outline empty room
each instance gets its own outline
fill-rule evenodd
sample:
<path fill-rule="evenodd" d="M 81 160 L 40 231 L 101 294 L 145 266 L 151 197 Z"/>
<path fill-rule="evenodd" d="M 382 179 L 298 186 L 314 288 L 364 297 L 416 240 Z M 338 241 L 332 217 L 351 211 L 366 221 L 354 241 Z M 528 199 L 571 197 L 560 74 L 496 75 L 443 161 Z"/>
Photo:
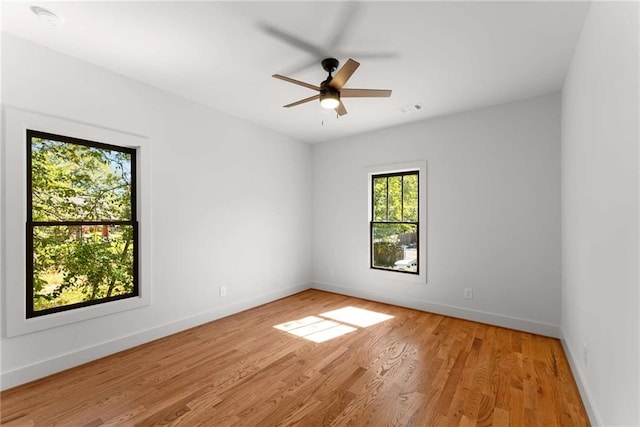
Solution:
<path fill-rule="evenodd" d="M 0 424 L 10 426 L 184 425 L 191 426 L 640 426 L 640 3 L 636 1 L 366 1 L 360 2 L 254 1 L 32 2 L 15 0 L 0 3 L 1 30 L 0 269 Z"/>

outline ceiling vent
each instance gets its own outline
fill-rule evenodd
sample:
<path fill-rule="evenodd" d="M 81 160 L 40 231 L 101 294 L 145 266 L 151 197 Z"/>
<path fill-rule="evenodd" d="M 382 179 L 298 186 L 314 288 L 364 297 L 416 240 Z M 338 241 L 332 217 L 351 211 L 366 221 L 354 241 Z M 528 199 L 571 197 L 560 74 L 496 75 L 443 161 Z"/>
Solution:
<path fill-rule="evenodd" d="M 400 107 L 399 106 L 399 110 L 403 113 L 413 113 L 418 111 L 422 109 L 423 107 L 419 104 L 410 104 L 412 105 L 408 105 Z"/>
<path fill-rule="evenodd" d="M 59 16 L 52 12 L 44 8 L 37 6 L 31 6 L 31 11 L 42 21 L 52 26 L 56 27 L 61 25 L 64 21 Z"/>

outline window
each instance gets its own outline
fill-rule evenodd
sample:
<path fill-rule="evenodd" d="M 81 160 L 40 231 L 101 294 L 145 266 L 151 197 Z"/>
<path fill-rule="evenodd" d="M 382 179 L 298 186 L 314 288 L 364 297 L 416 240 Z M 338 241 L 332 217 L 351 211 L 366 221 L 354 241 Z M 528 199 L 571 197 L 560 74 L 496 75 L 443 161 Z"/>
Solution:
<path fill-rule="evenodd" d="M 27 130 L 27 177 L 26 278 L 27 284 L 26 313 L 29 318 L 91 305 L 138 296 L 138 224 L 136 220 L 136 149 L 128 148 L 36 131 Z"/>
<path fill-rule="evenodd" d="M 419 274 L 419 214 L 418 210 L 419 202 L 419 171 L 404 172 L 372 175 L 371 180 L 371 191 L 370 252 L 371 268 L 389 270 L 412 274 Z"/>

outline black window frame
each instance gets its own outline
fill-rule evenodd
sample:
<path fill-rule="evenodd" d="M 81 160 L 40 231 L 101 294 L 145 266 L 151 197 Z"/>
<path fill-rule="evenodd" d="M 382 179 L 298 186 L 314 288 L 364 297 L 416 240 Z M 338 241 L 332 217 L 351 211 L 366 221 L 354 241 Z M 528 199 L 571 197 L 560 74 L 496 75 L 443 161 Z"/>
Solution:
<path fill-rule="evenodd" d="M 26 129 L 27 152 L 26 203 L 27 207 L 26 234 L 26 317 L 33 318 L 76 309 L 140 296 L 139 269 L 139 254 L 140 250 L 138 217 L 137 212 L 137 150 L 134 148 L 115 145 L 30 129 Z M 133 290 L 129 293 L 39 310 L 34 310 L 34 269 L 33 262 L 34 240 L 34 228 L 45 226 L 91 226 L 94 225 L 124 225 L 132 227 L 133 243 L 133 263 L 132 267 L 133 283 Z M 32 138 L 37 138 L 113 151 L 117 151 L 129 154 L 131 158 L 130 171 L 131 175 L 130 220 L 97 220 L 33 221 L 32 166 Z"/>
<path fill-rule="evenodd" d="M 410 171 L 391 172 L 370 175 L 371 195 L 369 238 L 369 256 L 371 269 L 400 273 L 415 275 L 419 275 L 421 266 L 420 259 L 420 245 L 419 241 L 420 231 L 420 170 L 408 170 Z M 376 224 L 408 224 L 416 226 L 417 243 L 416 244 L 416 271 L 401 270 L 392 268 L 387 268 L 374 265 L 373 255 L 374 251 L 374 228 Z M 416 175 L 417 188 L 416 221 L 388 221 L 389 212 L 388 179 L 391 177 L 403 177 L 408 175 Z M 378 178 L 387 178 L 387 195 L 386 199 L 387 203 L 387 221 L 375 221 L 375 180 Z M 401 204 L 401 218 L 404 219 L 404 179 L 402 179 Z"/>

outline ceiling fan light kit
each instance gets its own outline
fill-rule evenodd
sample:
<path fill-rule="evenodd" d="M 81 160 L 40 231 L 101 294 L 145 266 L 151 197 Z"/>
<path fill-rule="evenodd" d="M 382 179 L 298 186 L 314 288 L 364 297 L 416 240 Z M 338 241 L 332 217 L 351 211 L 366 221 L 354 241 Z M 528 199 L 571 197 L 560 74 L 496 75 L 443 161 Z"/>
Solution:
<path fill-rule="evenodd" d="M 328 91 L 320 94 L 320 103 L 323 108 L 328 109 L 333 109 L 337 108 L 340 103 L 339 93 L 332 91 Z"/>
<path fill-rule="evenodd" d="M 346 97 L 390 97 L 392 90 L 370 89 L 359 89 L 343 88 L 346 83 L 356 70 L 360 64 L 352 59 L 348 59 L 345 65 L 332 77 L 332 73 L 338 68 L 339 62 L 336 58 L 327 58 L 322 61 L 322 68 L 328 73 L 328 77 L 318 86 L 300 81 L 284 76 L 276 74 L 273 77 L 317 91 L 319 94 L 285 105 L 285 109 L 291 107 L 314 100 L 319 99 L 321 106 L 327 109 L 334 109 L 340 117 L 347 113 L 341 98 Z"/>

